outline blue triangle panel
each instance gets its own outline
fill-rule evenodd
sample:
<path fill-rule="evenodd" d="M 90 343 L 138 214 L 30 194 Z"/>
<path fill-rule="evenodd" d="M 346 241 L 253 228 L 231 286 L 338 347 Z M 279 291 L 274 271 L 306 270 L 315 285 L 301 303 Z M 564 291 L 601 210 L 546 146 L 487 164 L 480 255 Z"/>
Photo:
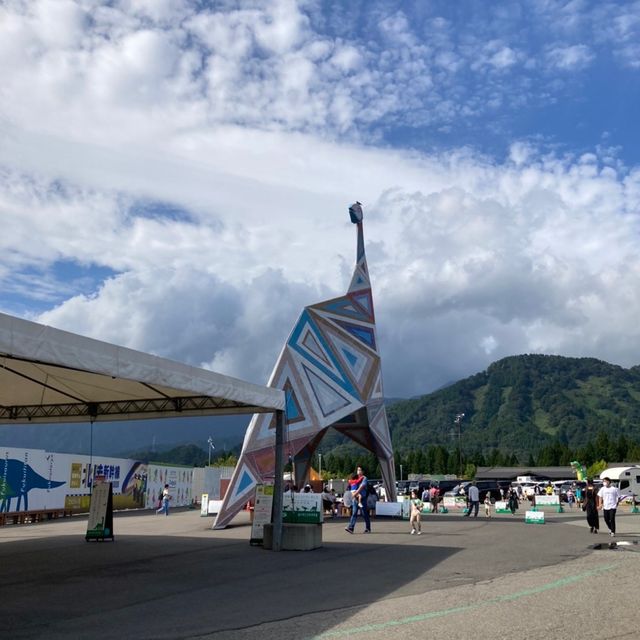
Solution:
<path fill-rule="evenodd" d="M 336 321 L 336 323 L 352 335 L 365 344 L 375 350 L 376 349 L 375 334 L 373 328 L 348 323 L 344 322 Z"/>
<path fill-rule="evenodd" d="M 253 480 L 248 472 L 245 469 L 237 486 L 236 495 L 240 495 L 243 491 L 253 484 Z"/>
<path fill-rule="evenodd" d="M 288 420 L 294 420 L 297 418 L 301 417 L 301 414 L 291 391 L 287 391 L 286 394 L 286 415 Z"/>
<path fill-rule="evenodd" d="M 352 367 L 356 364 L 358 360 L 357 356 L 350 352 L 345 349 L 342 349 L 342 352 L 345 357 L 348 361 Z"/>

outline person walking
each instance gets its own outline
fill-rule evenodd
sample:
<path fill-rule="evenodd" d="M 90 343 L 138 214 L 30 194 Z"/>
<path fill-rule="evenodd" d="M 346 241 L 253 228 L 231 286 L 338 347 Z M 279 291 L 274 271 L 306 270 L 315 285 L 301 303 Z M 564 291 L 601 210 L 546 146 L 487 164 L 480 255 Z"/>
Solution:
<path fill-rule="evenodd" d="M 589 481 L 583 497 L 582 510 L 585 511 L 587 522 L 590 528 L 590 533 L 597 534 L 599 531 L 599 525 L 598 504 L 597 493 L 591 481 Z"/>
<path fill-rule="evenodd" d="M 161 505 L 156 511 L 156 514 L 163 513 L 163 511 L 167 517 L 169 514 L 169 505 L 171 498 L 168 484 L 165 484 L 162 494 Z"/>
<path fill-rule="evenodd" d="M 421 515 L 423 507 L 424 506 L 422 500 L 418 496 L 417 490 L 413 490 L 411 493 L 410 508 L 410 513 L 411 535 L 418 534 L 416 535 L 421 535 Z"/>
<path fill-rule="evenodd" d="M 432 513 L 438 513 L 438 506 L 440 498 L 439 497 L 439 489 L 436 485 L 431 485 L 429 492 L 429 496 L 432 507 Z"/>
<path fill-rule="evenodd" d="M 512 515 L 515 515 L 516 510 L 518 509 L 519 503 L 517 492 L 513 489 L 511 489 L 509 495 L 508 502 L 508 506 L 511 511 Z"/>
<path fill-rule="evenodd" d="M 366 509 L 368 493 L 368 482 L 367 478 L 364 474 L 361 466 L 358 465 L 354 480 L 351 481 L 353 504 L 351 519 L 345 530 L 349 533 L 353 535 L 358 513 L 360 512 L 364 518 L 365 524 L 365 529 L 364 533 L 371 533 L 371 524 L 368 509 Z"/>
<path fill-rule="evenodd" d="M 376 513 L 376 505 L 379 498 L 377 492 L 374 487 L 368 487 L 368 494 L 366 500 L 366 507 L 369 513 L 370 518 L 374 518 Z"/>
<path fill-rule="evenodd" d="M 468 503 L 468 510 L 464 517 L 469 517 L 474 510 L 474 518 L 477 518 L 479 509 L 479 490 L 475 481 L 468 487 L 467 493 Z"/>
<path fill-rule="evenodd" d="M 610 478 L 606 477 L 603 480 L 603 485 L 598 492 L 598 509 L 602 509 L 605 523 L 610 531 L 610 536 L 614 537 L 616 533 L 616 521 L 615 521 L 617 506 L 622 496 L 621 495 L 618 488 L 612 485 Z"/>

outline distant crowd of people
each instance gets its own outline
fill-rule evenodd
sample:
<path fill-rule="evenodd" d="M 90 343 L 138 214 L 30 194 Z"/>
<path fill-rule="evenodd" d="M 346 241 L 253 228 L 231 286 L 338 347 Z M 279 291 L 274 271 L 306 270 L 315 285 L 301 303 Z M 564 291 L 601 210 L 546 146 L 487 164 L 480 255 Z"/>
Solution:
<path fill-rule="evenodd" d="M 376 488 L 370 483 L 360 465 L 350 477 L 342 497 L 338 496 L 333 488 L 326 485 L 322 488 L 321 497 L 324 513 L 333 517 L 348 515 L 350 520 L 344 531 L 354 534 L 358 519 L 362 517 L 365 533 L 371 533 L 371 518 L 376 514 L 376 504 L 380 497 Z M 624 498 L 608 477 L 604 478 L 602 487 L 596 488 L 591 480 L 586 483 L 572 483 L 562 497 L 572 509 L 575 505 L 585 513 L 590 532 L 595 534 L 599 532 L 599 514 L 600 510 L 612 538 L 616 533 L 616 512 L 618 504 Z M 422 535 L 422 516 L 428 503 L 430 513 L 447 512 L 442 503 L 443 497 L 437 484 L 430 484 L 421 493 L 416 489 L 411 490 L 409 501 L 410 535 Z M 521 485 L 499 486 L 500 499 L 506 506 L 506 510 L 515 515 L 522 501 L 529 501 L 535 507 L 536 496 L 553 495 L 559 492 L 559 488 L 548 482 L 537 484 L 527 492 Z M 483 490 L 483 497 L 475 481 L 458 486 L 452 494 L 465 499 L 464 517 L 477 518 L 482 504 L 485 518 L 491 518 L 495 506 L 491 491 Z M 299 492 L 313 494 L 313 487 L 307 483 Z M 284 490 L 298 492 L 296 485 L 288 485 Z M 168 512 L 168 503 L 163 508 Z"/>

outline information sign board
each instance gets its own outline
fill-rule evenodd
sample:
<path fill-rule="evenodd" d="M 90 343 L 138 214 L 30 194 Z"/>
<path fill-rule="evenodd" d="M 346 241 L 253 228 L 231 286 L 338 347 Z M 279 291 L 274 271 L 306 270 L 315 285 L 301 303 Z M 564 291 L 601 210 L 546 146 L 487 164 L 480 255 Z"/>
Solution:
<path fill-rule="evenodd" d="M 113 528 L 113 494 L 111 482 L 95 483 L 92 490 L 90 508 L 87 527 L 87 531 L 85 537 L 86 540 L 103 540 L 107 538 L 114 539 Z"/>
<path fill-rule="evenodd" d="M 266 485 L 262 484 L 257 484 L 255 492 L 255 500 L 251 533 L 250 544 L 262 544 L 264 537 L 264 525 L 271 522 L 272 513 L 274 485 L 270 484 Z"/>
<path fill-rule="evenodd" d="M 323 522 L 323 513 L 321 495 L 314 493 L 300 493 L 286 492 L 283 497 L 283 522 L 291 523 L 320 524 Z"/>
<path fill-rule="evenodd" d="M 525 523 L 544 524 L 545 518 L 544 512 L 528 510 L 525 515 Z"/>

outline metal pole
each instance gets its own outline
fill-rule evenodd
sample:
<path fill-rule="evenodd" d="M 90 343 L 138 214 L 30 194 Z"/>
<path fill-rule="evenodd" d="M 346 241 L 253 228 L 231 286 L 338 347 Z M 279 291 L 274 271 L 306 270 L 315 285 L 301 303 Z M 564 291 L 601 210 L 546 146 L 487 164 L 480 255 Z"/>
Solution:
<path fill-rule="evenodd" d="M 319 472 L 320 480 L 322 480 L 322 454 L 319 453 L 318 455 L 319 459 Z"/>
<path fill-rule="evenodd" d="M 285 415 L 283 410 L 277 410 L 276 415 L 275 444 L 274 494 L 273 499 L 272 524 L 273 523 L 272 551 L 280 551 L 282 542 L 282 522 L 283 500 L 283 484 L 284 462 L 283 448 L 284 438 L 284 429 Z"/>
<path fill-rule="evenodd" d="M 403 477 L 403 465 L 401 464 L 399 465 L 400 469 L 400 480 L 402 483 Z"/>
<path fill-rule="evenodd" d="M 90 422 L 90 457 L 89 468 L 88 481 L 90 484 L 90 499 L 92 498 L 93 486 L 93 429 L 94 419 L 95 418 L 91 417 Z"/>
<path fill-rule="evenodd" d="M 457 425 L 458 429 L 459 453 L 459 465 L 458 476 L 462 478 L 462 463 L 461 440 L 461 424 L 462 420 L 465 416 L 464 412 L 456 415 L 455 421 Z"/>

